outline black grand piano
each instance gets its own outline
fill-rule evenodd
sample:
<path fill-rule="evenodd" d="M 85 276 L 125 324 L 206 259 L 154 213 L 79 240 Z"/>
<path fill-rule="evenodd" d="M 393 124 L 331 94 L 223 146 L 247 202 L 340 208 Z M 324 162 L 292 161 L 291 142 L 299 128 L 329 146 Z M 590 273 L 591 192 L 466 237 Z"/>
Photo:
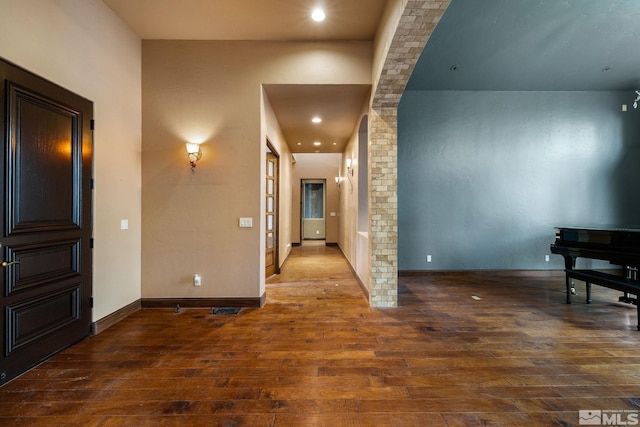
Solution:
<path fill-rule="evenodd" d="M 637 305 L 638 311 L 638 330 L 640 330 L 640 306 L 637 301 L 640 293 L 640 280 L 638 280 L 638 269 L 640 265 L 640 227 L 557 227 L 555 241 L 550 247 L 551 252 L 564 256 L 566 278 L 567 304 L 571 304 L 571 296 L 576 293 L 573 284 L 573 279 L 586 282 L 586 302 L 591 303 L 591 284 L 596 284 L 624 292 L 619 301 Z M 608 261 L 615 266 L 611 271 L 582 270 L 575 269 L 577 257 Z"/>

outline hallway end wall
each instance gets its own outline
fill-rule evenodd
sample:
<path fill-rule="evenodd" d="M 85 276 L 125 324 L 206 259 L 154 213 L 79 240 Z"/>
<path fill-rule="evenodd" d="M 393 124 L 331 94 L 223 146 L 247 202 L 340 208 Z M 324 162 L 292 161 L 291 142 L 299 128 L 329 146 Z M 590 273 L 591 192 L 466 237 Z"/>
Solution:
<path fill-rule="evenodd" d="M 292 241 L 296 243 L 302 243 L 301 232 L 301 179 L 326 179 L 325 212 L 325 240 L 327 244 L 338 242 L 338 231 L 339 211 L 338 192 L 335 178 L 338 174 L 341 155 L 329 153 L 298 153 L 294 155 L 295 159 L 292 170 L 292 177 L 290 185 L 292 198 L 292 212 L 291 231 Z"/>

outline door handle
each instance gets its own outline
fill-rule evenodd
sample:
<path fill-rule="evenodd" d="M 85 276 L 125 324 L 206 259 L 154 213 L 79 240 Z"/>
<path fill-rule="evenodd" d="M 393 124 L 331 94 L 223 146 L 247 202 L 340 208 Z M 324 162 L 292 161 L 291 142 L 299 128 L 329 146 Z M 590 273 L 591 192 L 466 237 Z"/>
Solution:
<path fill-rule="evenodd" d="M 7 267 L 15 264 L 19 264 L 21 262 L 17 261 L 8 262 L 6 261 L 2 261 L 4 262 L 0 263 L 0 266 L 4 267 L 2 268 Z"/>

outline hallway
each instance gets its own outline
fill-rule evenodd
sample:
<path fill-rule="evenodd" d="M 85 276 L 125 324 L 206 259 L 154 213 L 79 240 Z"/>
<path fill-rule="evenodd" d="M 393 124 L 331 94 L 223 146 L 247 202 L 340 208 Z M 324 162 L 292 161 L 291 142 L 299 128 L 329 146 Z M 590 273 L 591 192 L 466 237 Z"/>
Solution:
<path fill-rule="evenodd" d="M 183 309 L 179 314 L 167 309 L 143 309 L 97 336 L 82 341 L 0 389 L 0 425 L 45 426 L 315 426 L 521 426 L 578 425 L 579 409 L 639 410 L 640 381 L 639 333 L 635 329 L 635 309 L 615 302 L 617 293 L 595 286 L 592 305 L 564 305 L 563 278 L 557 275 L 501 273 L 468 273 L 401 278 L 400 309 L 371 309 L 338 248 L 307 244 L 293 249 L 282 274 L 268 280 L 266 305 L 260 309 L 244 309 L 237 315 L 210 315 L 210 309 Z"/>

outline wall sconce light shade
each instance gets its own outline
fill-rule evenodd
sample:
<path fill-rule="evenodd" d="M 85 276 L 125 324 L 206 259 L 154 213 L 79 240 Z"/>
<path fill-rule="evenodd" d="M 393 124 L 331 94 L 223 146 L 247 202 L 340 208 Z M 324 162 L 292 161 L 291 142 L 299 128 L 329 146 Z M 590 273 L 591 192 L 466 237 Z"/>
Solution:
<path fill-rule="evenodd" d="M 186 143 L 186 150 L 188 154 L 190 165 L 193 173 L 195 170 L 196 164 L 198 160 L 200 160 L 202 156 L 202 152 L 199 144 L 193 143 Z"/>
<path fill-rule="evenodd" d="M 348 158 L 347 157 L 346 162 L 347 173 L 351 175 L 352 177 L 354 174 L 353 170 L 351 167 L 352 163 L 352 159 Z"/>

